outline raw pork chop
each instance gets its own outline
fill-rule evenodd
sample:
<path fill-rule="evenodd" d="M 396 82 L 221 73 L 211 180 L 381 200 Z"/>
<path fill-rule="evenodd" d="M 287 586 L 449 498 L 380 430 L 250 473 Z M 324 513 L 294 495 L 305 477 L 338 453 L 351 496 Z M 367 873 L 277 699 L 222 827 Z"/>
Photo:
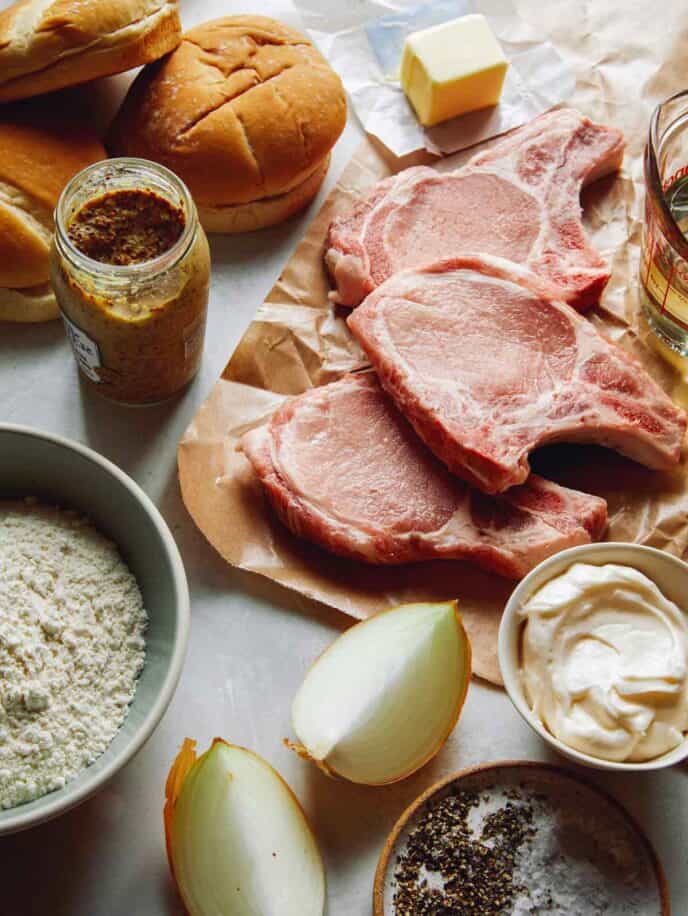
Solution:
<path fill-rule="evenodd" d="M 331 552 L 376 564 L 395 564 L 439 558 L 471 560 L 485 568 L 510 577 L 520 577 L 546 557 L 566 547 L 599 538 L 606 524 L 606 504 L 602 499 L 561 487 L 532 474 L 526 485 L 512 489 L 506 497 L 487 497 L 455 478 L 432 456 L 382 391 L 373 373 L 365 373 L 311 390 L 283 405 L 268 424 L 245 435 L 241 444 L 278 515 L 293 532 L 324 547 Z"/>
<path fill-rule="evenodd" d="M 606 263 L 590 245 L 581 224 L 580 187 L 619 168 L 623 153 L 623 134 L 615 129 L 595 124 L 574 110 L 566 109 L 542 115 L 485 152 L 478 153 L 461 170 L 442 174 L 429 167 L 413 167 L 377 184 L 349 212 L 332 221 L 325 258 L 336 288 L 334 299 L 347 306 L 357 306 L 366 295 L 395 272 L 470 253 L 499 255 L 527 267 L 556 286 L 560 298 L 582 311 L 598 299 L 610 275 Z"/>
<path fill-rule="evenodd" d="M 488 493 L 498 493 L 524 481 L 529 475 L 528 454 L 537 447 L 552 442 L 592 442 L 611 447 L 652 468 L 669 468 L 679 460 L 687 417 L 627 352 L 603 338 L 587 320 L 551 296 L 537 277 L 501 258 L 466 257 L 396 274 L 370 295 L 348 319 L 349 326 L 371 360 L 382 384 L 428 446 L 450 469 Z"/>

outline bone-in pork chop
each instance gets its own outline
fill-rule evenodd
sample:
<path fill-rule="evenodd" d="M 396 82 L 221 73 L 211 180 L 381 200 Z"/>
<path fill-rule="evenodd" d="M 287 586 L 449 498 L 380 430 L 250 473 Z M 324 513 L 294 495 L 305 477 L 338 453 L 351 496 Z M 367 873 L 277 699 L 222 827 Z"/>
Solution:
<path fill-rule="evenodd" d="M 563 109 L 540 116 L 493 147 L 474 156 L 466 166 L 454 172 L 443 174 L 429 167 L 413 167 L 379 183 L 330 226 L 325 259 L 336 288 L 334 298 L 343 305 L 356 306 L 370 292 L 397 271 L 471 253 L 497 255 L 526 266 L 557 287 L 559 297 L 581 311 L 597 301 L 610 275 L 606 263 L 588 242 L 581 222 L 580 187 L 619 168 L 623 153 L 623 134 L 615 129 L 595 124 L 573 109 Z"/>
<path fill-rule="evenodd" d="M 367 298 L 349 317 L 348 324 L 370 359 L 384 388 L 432 451 L 454 472 L 487 493 L 499 493 L 529 477 L 528 454 L 537 447 L 552 442 L 590 442 L 608 446 L 652 468 L 665 469 L 677 463 L 686 428 L 686 416 L 626 351 L 604 339 L 592 324 L 564 303 L 552 298 L 540 279 L 502 258 L 460 258 L 394 275 Z"/>
<path fill-rule="evenodd" d="M 332 552 L 374 564 L 396 564 L 440 558 L 470 560 L 487 569 L 509 577 L 521 577 L 544 558 L 571 545 L 586 543 L 601 536 L 606 524 L 605 500 L 559 486 L 533 475 L 524 486 L 514 488 L 504 497 L 487 497 L 451 475 L 424 446 L 381 389 L 373 373 L 363 373 L 314 389 L 285 403 L 266 425 L 245 434 L 241 444 L 279 517 L 295 533 Z"/>

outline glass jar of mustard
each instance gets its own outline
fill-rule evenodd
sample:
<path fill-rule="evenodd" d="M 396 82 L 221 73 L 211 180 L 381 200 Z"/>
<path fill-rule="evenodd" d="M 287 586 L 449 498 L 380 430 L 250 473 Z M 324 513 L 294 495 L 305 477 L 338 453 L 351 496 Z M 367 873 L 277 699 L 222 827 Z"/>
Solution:
<path fill-rule="evenodd" d="M 180 391 L 196 374 L 202 354 L 209 290 L 210 258 L 207 240 L 188 189 L 173 172 L 155 163 L 135 158 L 119 158 L 96 163 L 77 174 L 64 189 L 56 209 L 54 238 L 51 253 L 51 279 L 77 364 L 86 383 L 111 400 L 136 405 L 160 402 Z"/>

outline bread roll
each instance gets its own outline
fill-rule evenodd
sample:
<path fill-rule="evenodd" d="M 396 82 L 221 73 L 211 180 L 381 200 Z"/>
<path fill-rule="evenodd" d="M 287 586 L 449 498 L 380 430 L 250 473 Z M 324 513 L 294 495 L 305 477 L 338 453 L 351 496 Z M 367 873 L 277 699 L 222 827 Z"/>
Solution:
<path fill-rule="evenodd" d="M 48 257 L 53 229 L 53 212 L 62 189 L 73 175 L 88 165 L 107 157 L 101 142 L 88 132 L 57 116 L 46 118 L 43 111 L 24 106 L 11 111 L 0 111 L 0 289 L 0 320 L 47 320 L 47 318 L 23 318 L 29 314 L 56 317 L 57 312 L 53 302 L 49 304 L 44 291 L 29 290 L 26 295 L 16 291 L 47 284 L 49 276 Z"/>
<path fill-rule="evenodd" d="M 0 321 L 31 323 L 45 322 L 59 317 L 59 310 L 55 296 L 50 284 L 43 284 L 38 286 L 19 289 L 8 289 L 0 288 Z"/>
<path fill-rule="evenodd" d="M 0 102 L 25 98 L 127 70 L 157 59 L 177 46 L 181 31 L 176 0 L 36 0 L 19 0 L 0 14 Z"/>
<path fill-rule="evenodd" d="M 138 156 L 158 161 L 175 171 L 188 184 L 199 209 L 200 220 L 208 231 L 236 232 L 276 224 L 306 205 L 315 195 L 326 171 L 329 154 L 346 122 L 346 100 L 340 79 L 304 35 L 283 24 L 263 16 L 232 16 L 206 23 L 186 32 L 178 49 L 166 58 L 144 69 L 132 86 L 110 130 L 106 144 L 113 155 Z"/>
<path fill-rule="evenodd" d="M 218 206 L 197 205 L 199 219 L 208 233 L 240 233 L 278 224 L 304 209 L 315 196 L 327 173 L 330 162 L 329 154 L 302 183 L 282 194 L 242 204 Z"/>

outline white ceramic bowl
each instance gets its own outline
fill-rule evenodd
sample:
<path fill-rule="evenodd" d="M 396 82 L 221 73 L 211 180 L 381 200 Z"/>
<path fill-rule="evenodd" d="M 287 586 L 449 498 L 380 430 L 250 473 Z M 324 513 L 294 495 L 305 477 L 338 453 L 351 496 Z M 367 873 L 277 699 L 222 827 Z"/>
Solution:
<path fill-rule="evenodd" d="M 609 542 L 578 546 L 565 550 L 542 562 L 523 579 L 510 596 L 501 621 L 498 642 L 499 663 L 506 690 L 516 709 L 529 725 L 555 750 L 564 756 L 583 765 L 604 770 L 639 772 L 664 768 L 688 759 L 688 737 L 676 748 L 660 757 L 644 762 L 612 762 L 588 755 L 570 747 L 552 735 L 536 715 L 532 713 L 524 693 L 520 670 L 520 648 L 523 623 L 519 615 L 519 610 L 539 588 L 551 579 L 565 572 L 573 563 L 582 562 L 597 565 L 613 563 L 634 567 L 652 579 L 666 596 L 685 611 L 688 603 L 688 564 L 669 554 L 656 549 L 639 545 Z"/>
<path fill-rule="evenodd" d="M 60 815 L 88 798 L 132 758 L 152 733 L 169 704 L 181 672 L 187 644 L 189 624 L 189 597 L 185 572 L 176 544 L 161 514 L 137 484 L 111 462 L 82 445 L 26 427 L 0 424 L 0 498 L 31 496 L 80 511 L 89 516 L 99 530 L 114 541 L 139 584 L 149 618 L 146 640 L 146 659 L 133 700 L 124 723 L 105 753 L 63 788 L 16 808 L 0 811 L 0 835 L 26 829 Z"/>

